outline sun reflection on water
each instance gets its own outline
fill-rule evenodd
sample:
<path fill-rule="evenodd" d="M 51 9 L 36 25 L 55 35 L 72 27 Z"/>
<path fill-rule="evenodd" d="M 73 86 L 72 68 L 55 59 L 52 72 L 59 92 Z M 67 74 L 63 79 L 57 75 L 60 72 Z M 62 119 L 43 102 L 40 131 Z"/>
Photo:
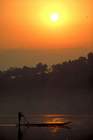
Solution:
<path fill-rule="evenodd" d="M 59 126 L 55 126 L 53 127 L 49 127 L 49 131 L 54 134 L 58 134 L 62 128 L 58 127 Z"/>
<path fill-rule="evenodd" d="M 45 122 L 49 124 L 59 124 L 64 123 L 64 118 L 46 118 Z M 49 127 L 48 126 L 49 131 L 54 134 L 58 134 L 62 128 L 63 127 L 55 126 L 57 125 Z"/>
<path fill-rule="evenodd" d="M 47 118 L 46 123 L 53 124 L 59 124 L 57 123 L 61 124 L 59 123 L 64 123 L 64 118 Z"/>

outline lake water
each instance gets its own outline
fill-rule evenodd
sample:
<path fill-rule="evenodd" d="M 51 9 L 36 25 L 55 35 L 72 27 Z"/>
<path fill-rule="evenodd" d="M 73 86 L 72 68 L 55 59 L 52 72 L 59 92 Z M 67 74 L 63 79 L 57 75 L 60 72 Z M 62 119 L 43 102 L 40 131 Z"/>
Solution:
<path fill-rule="evenodd" d="M 56 123 L 67 122 L 69 121 L 73 123 L 69 124 L 65 127 L 57 127 L 59 126 L 51 127 L 31 127 L 27 128 L 25 127 L 21 127 L 21 129 L 17 129 L 19 128 L 15 125 L 18 123 L 17 120 L 17 116 L 5 116 L 1 115 L 0 118 L 0 140 L 93 140 L 93 115 L 75 115 L 53 114 L 34 114 L 30 115 L 26 115 L 27 120 L 33 123 L 42 123 L 40 122 L 47 123 Z"/>

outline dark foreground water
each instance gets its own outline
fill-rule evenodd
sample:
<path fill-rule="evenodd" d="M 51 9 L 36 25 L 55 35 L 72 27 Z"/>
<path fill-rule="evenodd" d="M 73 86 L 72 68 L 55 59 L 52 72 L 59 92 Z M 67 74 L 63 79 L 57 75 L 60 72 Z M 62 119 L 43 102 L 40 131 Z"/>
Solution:
<path fill-rule="evenodd" d="M 93 115 L 67 115 L 53 114 L 37 115 L 33 114 L 33 115 L 26 116 L 28 121 L 35 123 L 39 123 L 43 122 L 48 123 L 58 123 L 70 121 L 73 122 L 65 127 L 56 127 L 58 126 L 52 127 L 32 127 L 28 128 L 22 127 L 20 129 L 16 126 L 17 122 L 17 116 L 0 116 L 0 140 L 93 140 Z"/>

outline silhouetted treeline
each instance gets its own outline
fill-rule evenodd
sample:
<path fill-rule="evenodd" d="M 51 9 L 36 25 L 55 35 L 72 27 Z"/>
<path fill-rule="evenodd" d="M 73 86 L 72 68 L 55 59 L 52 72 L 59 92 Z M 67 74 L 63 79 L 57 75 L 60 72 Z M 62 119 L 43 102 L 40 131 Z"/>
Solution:
<path fill-rule="evenodd" d="M 9 68 L 8 70 L 4 71 L 0 71 L 0 90 L 7 90 L 5 91 L 12 90 L 30 90 L 34 88 L 54 88 L 67 89 L 86 88 L 92 89 L 93 87 L 93 53 L 89 53 L 87 57 L 81 57 L 77 58 L 79 59 L 66 61 L 61 64 L 56 64 L 51 66 L 51 68 L 49 68 L 47 64 L 38 63 L 35 67 L 29 67 L 25 66 L 22 68 Z"/>

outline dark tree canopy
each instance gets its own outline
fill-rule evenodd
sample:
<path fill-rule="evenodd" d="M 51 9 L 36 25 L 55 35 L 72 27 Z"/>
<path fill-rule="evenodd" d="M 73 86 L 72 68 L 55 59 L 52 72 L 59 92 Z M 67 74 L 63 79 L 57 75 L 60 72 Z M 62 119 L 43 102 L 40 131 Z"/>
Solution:
<path fill-rule="evenodd" d="M 38 63 L 35 67 L 29 67 L 25 66 L 22 68 L 9 68 L 8 70 L 4 71 L 0 71 L 0 90 L 6 90 L 15 89 L 20 90 L 18 89 L 26 90 L 30 90 L 33 88 L 56 88 L 65 89 L 84 88 L 88 88 L 92 89 L 93 85 L 93 53 L 89 53 L 87 58 L 82 56 L 75 60 L 71 60 L 58 64 L 53 64 L 51 67 L 51 71 L 47 64 Z"/>

